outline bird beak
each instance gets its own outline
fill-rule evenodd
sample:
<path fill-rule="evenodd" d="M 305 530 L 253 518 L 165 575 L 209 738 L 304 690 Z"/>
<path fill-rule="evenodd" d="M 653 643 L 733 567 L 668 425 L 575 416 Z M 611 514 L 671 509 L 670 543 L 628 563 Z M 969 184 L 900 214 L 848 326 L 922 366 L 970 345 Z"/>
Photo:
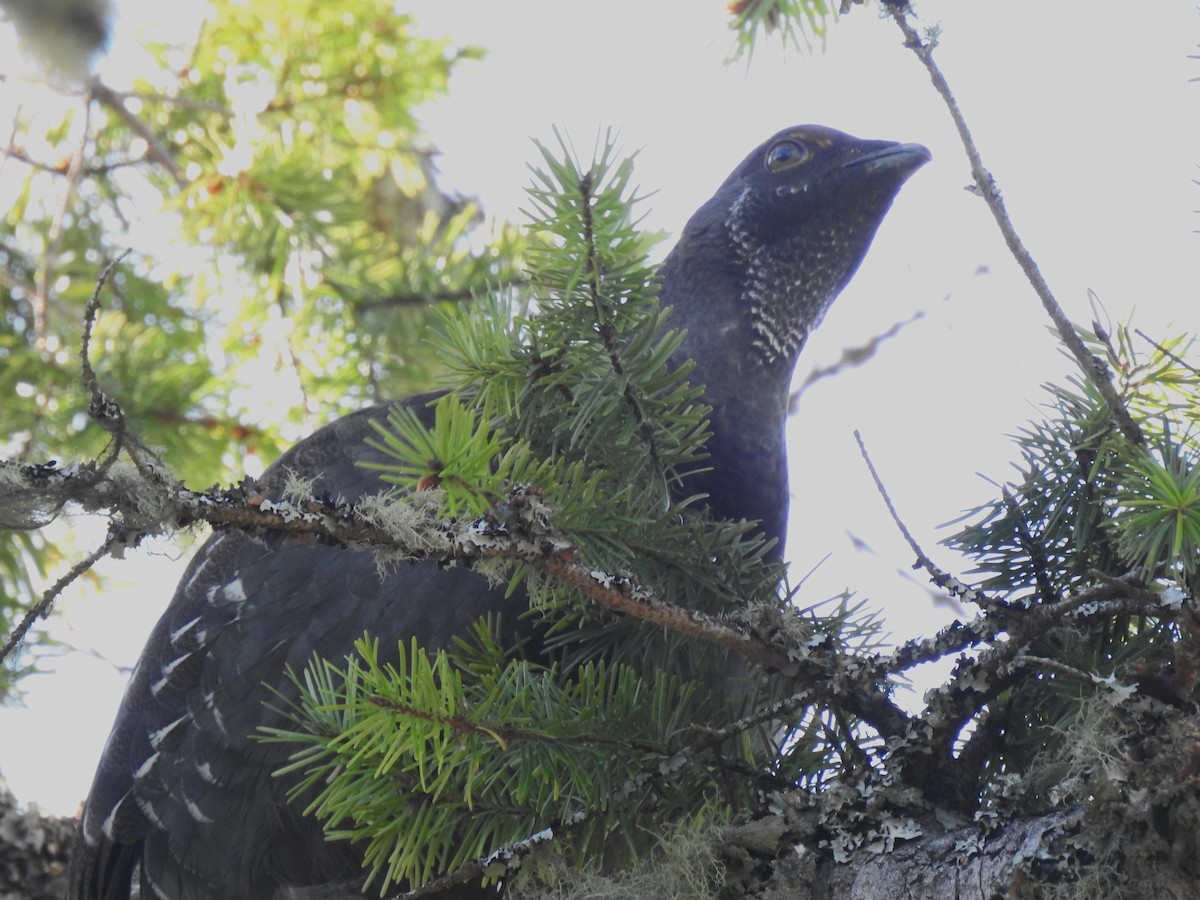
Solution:
<path fill-rule="evenodd" d="M 887 170 L 900 170 L 911 172 L 930 161 L 931 155 L 928 149 L 917 143 L 906 143 L 902 144 L 893 144 L 855 156 L 843 163 L 842 168 L 866 166 L 869 174 Z"/>

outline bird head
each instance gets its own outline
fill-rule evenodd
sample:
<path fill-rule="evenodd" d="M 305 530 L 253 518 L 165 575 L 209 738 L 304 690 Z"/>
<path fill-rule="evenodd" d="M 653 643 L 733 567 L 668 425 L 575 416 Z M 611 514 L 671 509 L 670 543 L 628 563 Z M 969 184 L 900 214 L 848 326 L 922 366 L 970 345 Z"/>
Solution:
<path fill-rule="evenodd" d="M 739 378 L 752 373 L 747 368 L 773 369 L 784 393 L 803 343 L 858 267 L 899 188 L 931 155 L 921 145 L 859 139 L 827 127 L 804 125 L 782 130 L 751 152 L 689 222 L 662 270 L 663 302 L 676 308 L 671 322 L 690 331 L 683 352 L 698 362 L 698 382 L 719 375 L 704 360 L 738 358 Z"/>
<path fill-rule="evenodd" d="M 808 336 L 857 269 L 901 185 L 931 156 L 921 145 L 859 139 L 829 128 L 806 124 L 781 131 L 753 150 L 691 219 L 659 272 L 661 302 L 672 310 L 670 326 L 686 331 L 675 361 L 691 361 L 690 381 L 704 386 L 706 402 L 711 406 L 707 468 L 688 475 L 688 491 L 707 497 L 707 505 L 718 517 L 759 521 L 766 536 L 776 540 L 773 556 L 781 557 L 789 503 L 784 429 L 789 386 L 799 353 Z"/>

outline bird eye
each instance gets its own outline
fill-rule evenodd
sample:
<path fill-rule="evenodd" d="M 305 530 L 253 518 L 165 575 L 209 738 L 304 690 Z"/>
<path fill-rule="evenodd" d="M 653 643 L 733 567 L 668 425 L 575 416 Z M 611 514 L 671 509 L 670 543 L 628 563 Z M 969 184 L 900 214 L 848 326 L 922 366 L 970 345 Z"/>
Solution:
<path fill-rule="evenodd" d="M 766 152 L 765 163 L 770 172 L 781 172 L 806 162 L 811 155 L 811 151 L 804 145 L 794 140 L 784 139 L 773 144 Z"/>

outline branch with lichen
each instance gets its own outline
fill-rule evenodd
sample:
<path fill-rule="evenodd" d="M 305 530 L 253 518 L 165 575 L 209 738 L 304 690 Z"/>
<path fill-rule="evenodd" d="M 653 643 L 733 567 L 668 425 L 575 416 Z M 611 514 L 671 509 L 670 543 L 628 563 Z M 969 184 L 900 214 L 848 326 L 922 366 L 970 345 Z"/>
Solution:
<path fill-rule="evenodd" d="M 409 503 L 382 493 L 349 505 L 304 494 L 304 484 L 294 484 L 291 498 L 269 499 L 248 479 L 236 487 L 194 491 L 157 468 L 148 480 L 131 465 L 110 465 L 102 475 L 97 465 L 20 464 L 0 461 L 0 501 L 6 510 L 7 527 L 41 527 L 53 511 L 72 503 L 86 512 L 111 516 L 104 556 L 119 547 L 134 547 L 150 535 L 170 534 L 204 522 L 217 529 L 234 528 L 375 551 L 383 566 L 429 558 L 447 564 L 472 565 L 493 559 L 534 568 L 613 613 L 633 617 L 736 652 L 780 675 L 813 685 L 826 699 L 852 711 L 885 735 L 904 732 L 908 719 L 852 658 L 823 650 L 823 636 L 814 636 L 812 646 L 780 645 L 726 619 L 663 602 L 646 586 L 627 575 L 601 571 L 581 560 L 576 548 L 549 524 L 553 515 L 529 486 L 516 485 L 497 508 L 487 515 L 448 522 L 439 518 L 433 503 Z M 32 620 L 8 639 L 9 650 L 21 641 Z M 36 607 L 42 617 L 49 611 L 51 596 Z"/>

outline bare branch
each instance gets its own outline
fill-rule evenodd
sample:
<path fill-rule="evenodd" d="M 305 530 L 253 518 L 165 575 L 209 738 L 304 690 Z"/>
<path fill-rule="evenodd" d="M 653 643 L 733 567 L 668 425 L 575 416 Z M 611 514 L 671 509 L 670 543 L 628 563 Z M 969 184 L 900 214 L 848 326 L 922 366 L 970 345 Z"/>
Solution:
<path fill-rule="evenodd" d="M 89 417 L 114 438 L 107 455 L 97 467 L 95 477 L 101 477 L 107 468 L 114 463 L 124 449 L 143 477 L 149 481 L 160 480 L 165 488 L 168 468 L 162 459 L 128 432 L 126 420 L 118 402 L 101 390 L 90 360 L 90 339 L 99 310 L 101 293 L 115 267 L 128 256 L 131 251 L 125 250 L 105 266 L 98 277 L 96 286 L 85 308 L 85 321 L 81 344 L 81 376 L 85 389 L 91 394 L 88 409 Z"/>
<path fill-rule="evenodd" d="M 38 171 L 60 176 L 68 176 L 71 172 L 69 160 L 55 163 L 49 163 L 33 158 L 22 148 L 11 145 L 5 153 L 5 160 L 12 159 Z M 124 159 L 102 164 L 89 164 L 83 166 L 80 174 L 84 176 L 102 176 L 114 171 L 136 165 L 145 161 L 146 157 Z M 0 176 L 4 170 L 0 162 Z"/>
<path fill-rule="evenodd" d="M 90 360 L 90 339 L 100 307 L 100 298 L 102 291 L 113 271 L 133 251 L 126 249 L 104 267 L 99 274 L 96 285 L 85 309 L 84 327 L 81 342 L 81 376 L 84 386 L 95 402 L 98 395 L 102 396 L 99 390 L 96 375 Z"/>
<path fill-rule="evenodd" d="M 951 574 L 940 569 L 924 552 L 899 516 L 891 499 L 867 451 L 861 433 L 856 430 L 854 434 L 862 455 L 877 488 L 895 524 L 916 556 L 917 560 L 913 568 L 922 567 L 929 573 L 932 582 L 955 597 L 965 602 L 977 605 L 989 612 L 1004 611 L 1010 608 L 1010 604 L 968 586 Z"/>
<path fill-rule="evenodd" d="M 314 540 L 383 553 L 385 558 L 434 559 L 465 565 L 496 559 L 526 564 L 577 590 L 604 608 L 650 622 L 738 652 L 768 668 L 812 686 L 816 694 L 854 714 L 886 737 L 907 734 L 912 722 L 879 684 L 879 668 L 833 650 L 823 634 L 800 645 L 783 646 L 715 617 L 668 603 L 631 578 L 598 570 L 580 561 L 573 546 L 550 525 L 534 527 L 516 512 L 542 500 L 520 485 L 490 514 L 470 520 L 442 522 L 431 505 L 407 505 L 407 522 L 400 535 L 385 525 L 387 505 L 399 502 L 372 496 L 353 504 L 311 499 L 302 506 L 265 497 L 251 480 L 235 487 L 198 492 L 184 487 L 161 462 L 138 468 L 137 477 L 126 467 L 103 474 L 94 463 L 78 467 L 22 465 L 0 461 L 0 501 L 7 509 L 60 508 L 69 502 L 114 518 L 112 529 L 125 544 L 134 545 L 147 535 L 170 533 L 204 521 L 216 528 L 270 531 L 292 539 Z"/>
<path fill-rule="evenodd" d="M 1139 337 L 1151 344 L 1157 350 L 1177 364 L 1194 375 L 1200 375 L 1200 370 L 1188 363 L 1182 358 L 1160 343 L 1150 337 L 1140 329 L 1135 329 L 1134 333 Z"/>
<path fill-rule="evenodd" d="M 1006 211 L 1003 200 L 992 176 L 986 168 L 959 106 L 944 76 L 933 58 L 933 42 L 924 42 L 908 20 L 909 7 L 905 4 L 900 6 L 888 6 L 888 11 L 904 35 L 906 43 L 925 67 L 935 88 L 948 108 L 967 154 L 976 188 L 992 213 L 1012 254 L 1041 300 L 1063 343 L 1075 358 L 1084 374 L 1097 388 L 1103 396 L 1118 427 L 1131 443 L 1141 446 L 1145 438 L 1111 381 L 1107 367 L 1102 361 L 1090 353 L 1051 291 L 1034 260 L 1017 233 Z"/>
<path fill-rule="evenodd" d="M 909 318 L 896 322 L 884 331 L 872 336 L 864 343 L 856 346 L 844 348 L 840 358 L 830 365 L 813 368 L 799 387 L 790 394 L 788 404 L 789 415 L 793 415 L 797 412 L 801 395 L 815 382 L 840 374 L 843 370 L 863 365 L 875 355 L 884 342 L 895 337 L 906 327 L 924 318 L 925 313 L 918 309 Z"/>
<path fill-rule="evenodd" d="M 151 129 L 126 107 L 123 96 L 97 80 L 90 87 L 90 96 L 114 112 L 132 132 L 145 141 L 148 149 L 147 156 L 164 168 L 180 188 L 185 187 L 188 182 L 174 157 Z"/>
<path fill-rule="evenodd" d="M 52 608 L 54 602 L 69 585 L 86 572 L 97 562 L 120 545 L 119 539 L 110 533 L 102 545 L 69 569 L 67 573 L 57 580 L 27 612 L 20 622 L 13 628 L 0 652 L 0 662 L 4 661 L 21 644 L 36 621 L 47 616 Z"/>

